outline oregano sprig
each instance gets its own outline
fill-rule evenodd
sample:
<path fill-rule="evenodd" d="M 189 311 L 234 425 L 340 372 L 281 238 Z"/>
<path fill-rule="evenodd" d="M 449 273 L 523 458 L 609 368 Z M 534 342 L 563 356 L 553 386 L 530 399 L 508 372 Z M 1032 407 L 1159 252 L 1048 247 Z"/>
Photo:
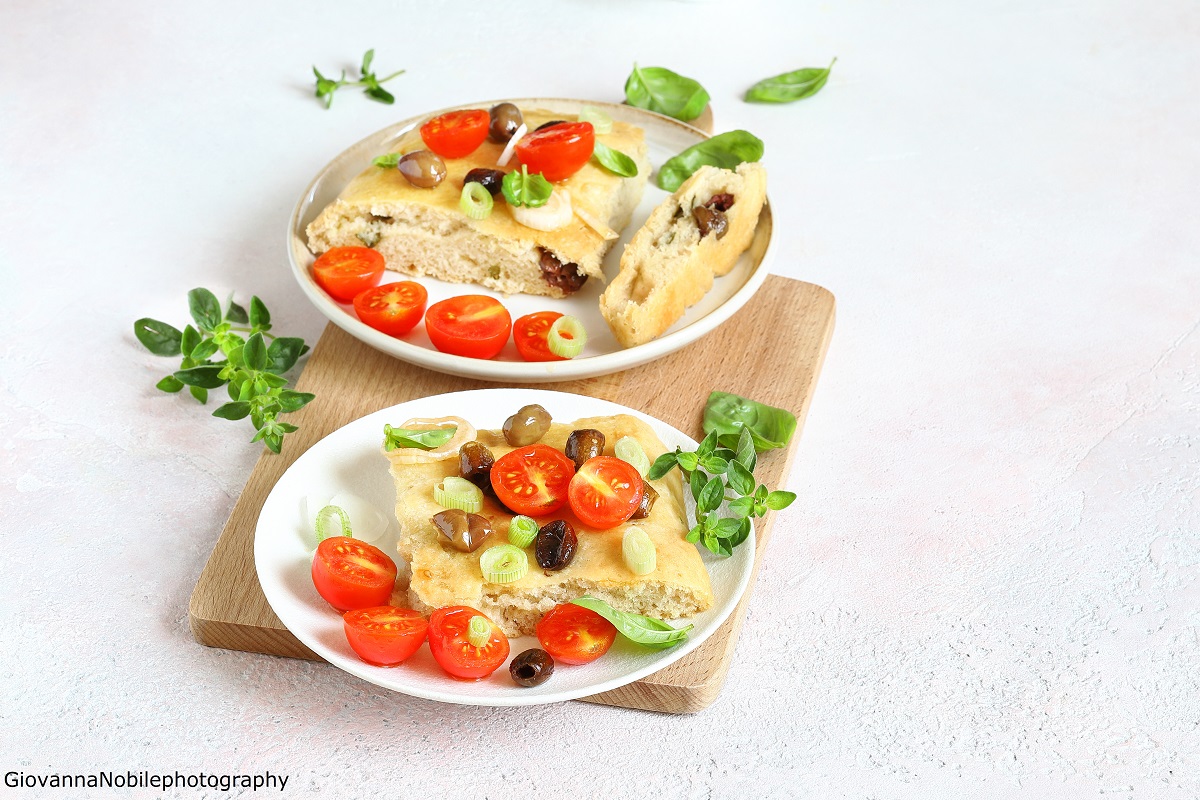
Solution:
<path fill-rule="evenodd" d="M 334 93 L 343 86 L 362 86 L 366 95 L 372 99 L 385 104 L 393 104 L 395 97 L 380 85 L 406 72 L 401 70 L 379 79 L 371 69 L 375 49 L 370 49 L 364 55 L 360 68 L 360 77 L 356 80 L 347 80 L 345 70 L 337 80 L 325 76 L 313 65 L 313 72 L 316 77 L 315 95 L 323 101 L 326 109 L 330 108 Z"/>
<path fill-rule="evenodd" d="M 296 430 L 297 426 L 277 420 L 280 414 L 296 411 L 312 400 L 314 395 L 287 389 L 288 381 L 283 376 L 309 348 L 301 338 L 277 337 L 270 333 L 270 312 L 258 297 L 252 297 L 248 311 L 228 297 L 224 310 L 216 297 L 209 289 L 197 288 L 188 293 L 189 308 L 194 324 L 189 324 L 181 331 L 166 323 L 150 318 L 139 319 L 134 324 L 135 337 L 152 353 L 162 356 L 182 356 L 181 368 L 161 379 L 155 386 L 162 391 L 175 394 L 187 386 L 192 396 L 202 404 L 207 402 L 209 390 L 226 386 L 231 401 L 214 410 L 213 416 L 233 420 L 249 417 L 257 432 L 252 441 L 263 441 L 274 453 L 280 453 L 283 436 Z M 219 353 L 225 358 L 212 360 Z"/>

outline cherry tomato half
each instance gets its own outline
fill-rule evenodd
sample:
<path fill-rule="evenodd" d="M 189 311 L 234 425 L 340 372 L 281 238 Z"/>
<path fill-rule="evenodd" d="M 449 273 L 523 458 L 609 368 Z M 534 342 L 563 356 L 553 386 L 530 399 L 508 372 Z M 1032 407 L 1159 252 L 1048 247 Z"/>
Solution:
<path fill-rule="evenodd" d="M 608 456 L 598 456 L 587 460 L 570 481 L 568 493 L 571 510 L 587 526 L 601 530 L 606 530 L 627 521 L 639 507 L 644 489 L 644 483 L 638 471 L 626 461 Z"/>
<path fill-rule="evenodd" d="M 530 516 L 540 516 L 552 513 L 567 503 L 569 485 L 574 474 L 574 462 L 561 452 L 546 445 L 534 444 L 514 449 L 496 460 L 490 472 L 491 482 L 497 497 L 506 507 L 519 514 Z"/>
<path fill-rule="evenodd" d="M 343 617 L 346 636 L 352 649 L 363 661 L 378 666 L 396 666 L 414 654 L 427 639 L 428 623 L 421 614 L 413 610 L 389 606 L 375 606 L 347 612 Z"/>
<path fill-rule="evenodd" d="M 320 287 L 340 302 L 349 302 L 359 293 L 375 285 L 381 277 L 385 267 L 384 256 L 370 248 L 357 246 L 333 247 L 317 258 L 313 265 L 314 278 Z"/>
<path fill-rule="evenodd" d="M 592 156 L 595 142 L 593 126 L 586 121 L 560 124 L 531 133 L 521 139 L 515 147 L 515 153 L 520 162 L 526 165 L 530 173 L 540 173 L 549 181 L 559 181 L 569 177 L 583 167 Z"/>
<path fill-rule="evenodd" d="M 596 612 L 570 603 L 556 605 L 538 622 L 535 628 L 537 637 L 542 647 L 557 661 L 568 664 L 585 664 L 595 660 L 607 652 L 614 642 L 617 634 L 615 626 Z"/>
<path fill-rule="evenodd" d="M 432 343 L 440 351 L 456 355 L 485 359 L 494 357 L 502 350 L 508 339 L 511 328 L 511 315 L 497 299 L 481 295 L 462 295 L 437 302 L 429 307 L 425 319 L 426 330 Z"/>
<path fill-rule="evenodd" d="M 352 538 L 338 536 L 328 538 L 321 542 L 313 558 L 312 578 L 319 595 L 340 611 L 344 611 L 386 605 L 390 599 L 397 573 L 395 563 L 379 548 Z"/>
<path fill-rule="evenodd" d="M 468 680 L 478 680 L 488 676 L 504 663 L 510 651 L 509 641 L 501 629 L 485 615 L 467 606 L 452 606 L 435 610 L 430 617 L 428 636 L 430 649 L 434 658 L 447 674 L 456 678 Z M 491 624 L 492 630 L 488 642 L 479 648 L 471 644 L 468 637 L 468 628 L 471 617 L 481 616 Z"/>
<path fill-rule="evenodd" d="M 568 360 L 551 352 L 548 345 L 548 331 L 555 321 L 564 315 L 558 312 L 544 311 L 522 316 L 514 323 L 513 334 L 514 341 L 521 356 L 526 362 Z"/>
<path fill-rule="evenodd" d="M 355 296 L 353 303 L 357 315 L 365 324 L 388 335 L 398 337 L 408 333 L 421 319 L 428 297 L 426 289 L 420 284 L 410 281 L 403 281 L 380 285 L 362 292 Z"/>
<path fill-rule="evenodd" d="M 480 109 L 448 112 L 432 119 L 421 126 L 420 135 L 428 148 L 443 158 L 463 158 L 476 150 L 487 137 L 490 120 L 490 112 Z"/>

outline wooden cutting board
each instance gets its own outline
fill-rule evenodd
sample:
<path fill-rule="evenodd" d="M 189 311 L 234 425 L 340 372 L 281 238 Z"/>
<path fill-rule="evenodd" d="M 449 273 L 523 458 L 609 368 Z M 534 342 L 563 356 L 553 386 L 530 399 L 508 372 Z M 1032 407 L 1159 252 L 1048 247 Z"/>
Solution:
<path fill-rule="evenodd" d="M 321 660 L 283 626 L 268 605 L 257 579 L 253 557 L 254 530 L 264 501 L 281 474 L 312 444 L 349 422 L 371 412 L 415 398 L 491 386 L 488 382 L 435 373 L 397 360 L 362 343 L 330 323 L 312 352 L 296 388 L 317 395 L 315 401 L 287 418 L 300 429 L 287 437 L 280 456 L 264 450 L 221 534 L 190 599 L 189 616 L 195 638 L 204 645 L 291 657 Z M 703 407 L 710 390 L 728 391 L 793 411 L 800 422 L 789 448 L 762 454 L 755 472 L 761 481 L 772 487 L 784 485 L 834 325 L 834 297 L 821 287 L 772 275 L 751 301 L 716 331 L 672 355 L 622 373 L 532 387 L 569 392 L 605 399 L 643 411 L 700 440 Z M 725 624 L 693 652 L 658 673 L 620 688 L 584 699 L 589 702 L 672 713 L 696 712 L 713 703 L 723 683 L 754 584 L 753 576 L 745 595 Z M 756 522 L 755 576 L 767 547 L 774 513 Z"/>

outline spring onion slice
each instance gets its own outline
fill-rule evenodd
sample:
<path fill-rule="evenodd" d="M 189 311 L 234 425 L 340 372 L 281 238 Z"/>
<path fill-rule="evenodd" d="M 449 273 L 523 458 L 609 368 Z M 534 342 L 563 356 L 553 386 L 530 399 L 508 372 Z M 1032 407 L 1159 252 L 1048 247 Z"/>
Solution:
<path fill-rule="evenodd" d="M 592 124 L 594 129 L 595 134 L 601 135 L 611 133 L 613 126 L 613 120 L 608 114 L 597 108 L 589 106 L 583 106 L 580 111 L 577 118 L 581 122 L 588 122 Z"/>
<path fill-rule="evenodd" d="M 484 551 L 480 558 L 480 566 L 484 579 L 491 583 L 501 584 L 514 582 L 521 578 L 528 572 L 529 566 L 528 558 L 524 550 L 511 544 L 499 544 L 491 547 Z"/>
<path fill-rule="evenodd" d="M 511 519 L 508 535 L 508 540 L 511 545 L 520 548 L 525 548 L 533 543 L 539 531 L 539 527 L 536 521 L 528 516 L 518 515 Z"/>
<path fill-rule="evenodd" d="M 582 352 L 587 342 L 587 334 L 581 322 L 575 317 L 567 315 L 556 320 L 549 330 L 547 339 L 549 348 L 555 355 L 566 358 L 573 358 Z"/>
<path fill-rule="evenodd" d="M 478 648 L 486 646 L 491 639 L 492 631 L 492 623 L 485 617 L 481 615 L 476 615 L 471 618 L 468 623 L 468 639 L 471 645 Z"/>
<path fill-rule="evenodd" d="M 331 536 L 340 536 L 353 538 L 349 517 L 340 506 L 330 504 L 323 507 L 317 512 L 315 524 L 317 542 L 323 541 Z M 331 525 L 338 524 L 338 531 L 331 530 Z"/>
<path fill-rule="evenodd" d="M 507 165 L 513 154 L 516 146 L 519 141 L 528 131 L 528 126 L 523 122 L 513 134 L 497 162 L 497 165 L 502 167 Z"/>
<path fill-rule="evenodd" d="M 445 508 L 462 510 L 468 513 L 477 513 L 481 510 L 483 495 L 481 490 L 471 482 L 461 477 L 446 477 L 440 485 L 434 487 L 434 498 L 437 503 Z"/>
<path fill-rule="evenodd" d="M 656 567 L 656 550 L 655 546 L 646 533 L 641 528 L 631 527 L 625 533 L 622 542 L 622 553 L 626 566 L 634 573 L 638 575 L 645 575 L 654 571 Z"/>
<path fill-rule="evenodd" d="M 636 468 L 644 479 L 650 468 L 651 464 L 640 443 L 632 437 L 626 436 L 618 440 L 614 447 L 614 453 L 616 457 L 627 462 Z"/>
<path fill-rule="evenodd" d="M 480 183 L 472 181 L 465 184 L 460 199 L 459 208 L 469 218 L 478 220 L 488 217 L 492 212 L 494 203 L 491 193 Z"/>

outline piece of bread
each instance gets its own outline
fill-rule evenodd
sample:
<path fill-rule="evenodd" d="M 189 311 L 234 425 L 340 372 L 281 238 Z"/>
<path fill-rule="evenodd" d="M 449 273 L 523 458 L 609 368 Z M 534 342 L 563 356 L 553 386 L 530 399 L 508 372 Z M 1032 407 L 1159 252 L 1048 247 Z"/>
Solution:
<path fill-rule="evenodd" d="M 521 169 L 515 158 L 505 167 L 496 167 L 505 145 L 486 141 L 465 159 L 445 159 L 447 176 L 431 190 L 412 186 L 397 169 L 372 166 L 353 179 L 341 194 L 306 228 L 309 250 L 318 255 L 335 246 L 371 246 L 383 255 L 389 270 L 459 283 L 477 283 L 505 294 L 518 293 L 563 297 L 580 287 L 582 281 L 555 279 L 558 269 L 604 281 L 602 260 L 640 201 L 650 169 L 642 128 L 616 121 L 611 132 L 595 139 L 629 155 L 639 165 L 638 176 L 625 179 L 604 169 L 593 159 L 568 179 L 555 184 L 555 191 L 568 191 L 575 214 L 568 225 L 546 233 L 515 222 L 502 195 L 497 195 L 491 216 L 473 221 L 458 208 L 465 175 L 474 168 Z M 425 149 L 418 130 L 410 131 L 392 149 L 400 154 Z M 529 129 L 562 116 L 541 110 L 522 110 Z"/>
<path fill-rule="evenodd" d="M 579 545 L 573 560 L 560 571 L 544 571 L 536 562 L 533 545 L 526 549 L 531 569 L 522 579 L 505 585 L 485 582 L 479 566 L 480 555 L 490 546 L 506 543 L 511 514 L 486 496 L 482 512 L 496 531 L 473 553 L 463 553 L 446 545 L 429 519 L 443 509 L 433 500 L 433 488 L 447 476 L 458 474 L 458 457 L 429 464 L 398 464 L 398 451 L 387 452 L 397 492 L 396 515 L 400 525 L 399 554 L 410 568 L 409 606 L 426 614 L 437 608 L 464 604 L 486 614 L 510 636 L 532 635 L 536 623 L 553 607 L 590 593 L 620 610 L 668 620 L 700 613 L 713 605 L 713 595 L 707 571 L 695 546 L 684 539 L 688 531 L 681 478 L 678 470 L 650 483 L 660 495 L 649 516 L 602 532 L 587 527 L 565 506 L 554 514 L 537 519 L 540 525 L 563 518 L 575 528 Z M 606 437 L 605 454 L 612 455 L 614 442 L 625 435 L 636 438 L 652 461 L 667 450 L 652 429 L 636 417 L 621 415 L 580 419 L 571 424 L 554 423 L 540 442 L 561 451 L 571 431 L 583 428 L 599 429 Z M 656 570 L 646 575 L 637 575 L 626 567 L 622 553 L 623 534 L 632 525 L 644 530 L 656 546 Z M 512 450 L 499 431 L 477 431 L 476 440 L 488 446 L 497 458 Z"/>
<path fill-rule="evenodd" d="M 702 165 L 680 188 L 653 211 L 644 226 L 634 236 L 622 255 L 619 274 L 600 297 L 600 309 L 618 341 L 626 348 L 645 343 L 660 336 L 711 289 L 715 276 L 725 275 L 734 267 L 741 253 L 750 246 L 765 198 L 766 178 L 765 169 L 757 162 L 740 164 L 735 171 Z M 696 216 L 728 204 L 728 209 L 722 212 L 728 223 L 723 237 L 714 232 L 702 236 Z M 729 196 L 714 204 L 723 195 Z"/>

